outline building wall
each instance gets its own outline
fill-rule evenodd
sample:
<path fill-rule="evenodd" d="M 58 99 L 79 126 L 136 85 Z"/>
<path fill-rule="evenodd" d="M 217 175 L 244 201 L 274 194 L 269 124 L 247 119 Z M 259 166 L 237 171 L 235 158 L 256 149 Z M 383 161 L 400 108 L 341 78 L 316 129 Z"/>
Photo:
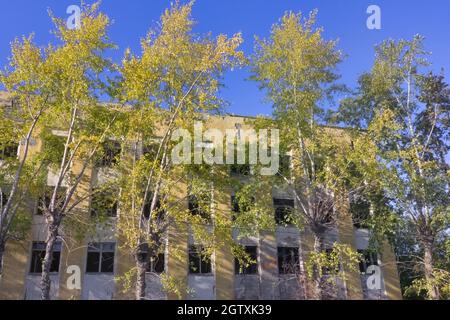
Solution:
<path fill-rule="evenodd" d="M 224 245 L 217 249 L 213 257 L 213 275 L 203 276 L 190 275 L 188 265 L 188 246 L 194 243 L 190 236 L 188 226 L 182 224 L 170 228 L 168 233 L 166 255 L 166 272 L 178 285 L 180 291 L 165 293 L 160 277 L 151 274 L 147 275 L 148 299 L 221 299 L 225 300 L 238 299 L 304 299 L 308 289 L 308 283 L 278 274 L 278 247 L 299 247 L 302 262 L 306 261 L 307 255 L 313 248 L 313 238 L 310 232 L 298 230 L 294 228 L 279 228 L 274 232 L 261 232 L 259 237 L 241 240 L 241 244 L 258 246 L 258 275 L 235 275 L 234 259 L 229 245 Z M 99 229 L 96 234 L 80 238 L 72 237 L 63 245 L 59 275 L 53 275 L 52 297 L 56 299 L 134 299 L 133 288 L 126 290 L 124 283 L 116 278 L 123 278 L 135 264 L 133 256 L 123 245 L 125 241 L 117 235 L 114 227 Z M 29 275 L 30 251 L 32 241 L 45 241 L 45 227 L 41 217 L 35 216 L 33 226 L 27 239 L 21 242 L 9 241 L 4 260 L 4 272 L 0 279 L 0 299 L 39 299 L 39 277 Z M 87 246 L 90 241 L 101 242 L 115 242 L 115 274 L 85 275 L 86 266 Z M 342 218 L 336 231 L 327 235 L 327 240 L 330 244 L 336 241 L 347 244 L 355 249 L 364 249 L 368 247 L 367 234 L 360 230 L 355 230 L 346 206 L 342 205 Z M 395 259 L 392 249 L 386 243 L 382 255 L 382 266 L 384 282 L 383 298 L 392 299 L 401 299 L 401 294 Z M 348 280 L 341 283 L 341 292 L 339 298 L 364 299 L 362 280 L 358 272 L 347 271 Z M 208 120 L 211 127 L 222 129 L 236 129 L 237 123 L 242 129 L 249 128 L 242 117 L 215 117 Z M 214 196 L 219 200 L 216 214 L 231 219 L 231 192 Z M 109 173 L 89 171 L 86 180 L 80 185 L 80 189 L 86 189 L 104 182 Z M 67 272 L 69 266 L 79 266 L 81 273 L 81 289 L 72 289 L 68 288 L 68 281 L 72 274 Z M 187 191 L 186 183 L 182 183 L 173 190 L 173 198 L 178 199 L 185 198 Z M 81 217 L 89 218 L 89 200 L 80 203 L 77 208 Z M 32 147 L 33 152 L 39 152 L 41 145 L 38 140 Z M 185 210 L 187 205 L 186 201 L 181 203 L 179 210 Z M 237 239 L 237 231 L 230 228 L 229 232 Z M 52 185 L 52 174 L 49 173 L 48 185 Z M 79 164 L 75 164 L 73 170 L 80 170 Z M 280 191 L 284 198 L 289 195 Z M 113 218 L 110 224 L 115 225 Z M 268 193 L 267 197 L 275 196 Z"/>

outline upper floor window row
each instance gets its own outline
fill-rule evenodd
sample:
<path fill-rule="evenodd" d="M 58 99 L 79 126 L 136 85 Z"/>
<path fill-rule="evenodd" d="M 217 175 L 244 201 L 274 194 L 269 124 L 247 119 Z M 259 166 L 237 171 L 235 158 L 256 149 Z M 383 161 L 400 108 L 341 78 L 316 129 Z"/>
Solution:
<path fill-rule="evenodd" d="M 6 144 L 0 144 L 0 160 L 4 160 L 17 158 L 18 157 L 18 153 L 19 145 L 15 143 L 8 143 Z"/>

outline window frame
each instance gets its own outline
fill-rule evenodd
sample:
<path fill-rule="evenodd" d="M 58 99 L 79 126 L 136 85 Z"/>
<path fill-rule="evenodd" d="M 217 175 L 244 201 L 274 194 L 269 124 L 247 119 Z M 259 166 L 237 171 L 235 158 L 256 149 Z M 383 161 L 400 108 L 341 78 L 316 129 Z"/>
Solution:
<path fill-rule="evenodd" d="M 247 267 L 245 266 L 240 267 L 240 262 L 236 257 L 235 260 L 235 275 L 242 276 L 254 275 L 258 275 L 260 274 L 259 263 L 259 247 L 257 246 L 245 246 L 245 250 L 247 255 L 249 255 L 251 259 L 256 261 L 256 262 Z M 254 252 L 249 252 L 249 249 L 253 250 L 254 248 Z"/>
<path fill-rule="evenodd" d="M 370 218 L 371 214 L 371 209 L 372 205 L 371 202 L 365 199 L 351 199 L 350 198 L 349 211 L 352 217 L 352 221 L 353 225 L 356 229 L 369 229 L 369 228 L 366 224 L 368 218 Z"/>
<path fill-rule="evenodd" d="M 115 166 L 118 162 L 120 157 L 121 157 L 123 150 L 122 151 L 122 146 L 120 142 L 115 140 L 107 140 L 107 141 L 103 143 L 102 147 L 104 152 L 101 157 L 97 160 L 96 167 L 103 168 L 111 168 Z"/>
<path fill-rule="evenodd" d="M 11 142 L 3 145 L 0 145 L 0 161 L 10 160 L 13 159 L 17 159 L 19 156 L 19 152 L 20 144 L 15 142 Z"/>
<path fill-rule="evenodd" d="M 297 274 L 301 273 L 301 269 L 300 248 L 298 247 L 278 247 L 277 249 L 277 253 L 278 271 L 279 275 L 291 275 L 296 274 L 294 271 L 287 271 L 285 267 L 284 266 L 286 262 L 286 257 L 291 256 L 290 260 L 294 259 L 298 260 L 296 262 L 297 265 L 295 267 Z"/>
<path fill-rule="evenodd" d="M 38 275 L 42 273 L 42 263 L 45 256 L 46 247 L 46 243 L 42 241 L 33 241 L 31 245 L 30 262 L 29 260 L 28 275 Z M 53 248 L 52 255 L 52 261 L 50 269 L 50 274 L 59 274 L 61 269 L 62 247 L 62 241 L 56 241 Z M 40 253 L 41 255 L 39 262 L 35 260 L 35 253 Z M 55 271 L 54 264 L 57 264 L 57 271 Z M 39 245 L 42 248 L 38 248 Z M 56 260 L 55 261 L 55 256 L 56 255 Z"/>
<path fill-rule="evenodd" d="M 100 197 L 104 198 L 108 197 L 108 200 L 111 200 L 112 206 L 107 208 L 99 208 L 103 210 L 104 210 L 106 214 L 104 216 L 108 218 L 117 218 L 118 214 L 119 204 L 118 200 L 114 197 L 114 191 L 112 190 L 106 190 L 98 192 L 94 191 L 98 188 L 93 188 L 92 191 L 90 199 L 90 207 L 89 211 L 91 219 L 92 218 L 97 218 L 100 216 L 96 209 L 94 207 L 96 197 Z"/>
<path fill-rule="evenodd" d="M 208 212 L 204 212 L 200 206 L 198 196 L 194 195 L 190 194 L 192 195 L 188 195 L 188 209 L 191 215 L 196 216 L 198 216 L 205 220 L 205 221 L 212 222 L 212 214 Z M 209 196 L 205 195 L 208 199 L 207 200 L 209 203 L 211 208 L 211 200 Z"/>
<path fill-rule="evenodd" d="M 295 200 L 293 199 L 281 198 L 273 198 L 274 213 L 275 217 L 275 221 L 277 226 L 290 226 L 293 224 L 290 222 L 286 221 L 287 219 L 286 220 L 288 213 L 294 214 L 295 210 Z M 283 219 L 281 219 L 281 212 L 279 211 L 282 211 Z"/>
<path fill-rule="evenodd" d="M 212 256 L 209 257 L 209 261 L 206 261 L 203 256 L 202 252 L 205 250 L 203 246 L 195 245 L 193 245 L 189 247 L 188 258 L 188 269 L 189 275 L 198 276 L 213 276 L 214 274 L 212 259 Z M 192 258 L 196 259 L 198 263 L 198 266 L 195 266 L 198 268 L 198 272 L 193 270 L 192 267 Z M 204 266 L 208 266 L 205 268 L 209 271 L 207 272 L 203 272 L 203 268 Z"/>
<path fill-rule="evenodd" d="M 367 273 L 368 266 L 369 267 L 373 265 L 375 266 L 379 266 L 379 253 L 368 250 L 357 250 L 357 252 L 363 256 L 362 260 L 360 260 L 359 264 L 360 274 L 363 275 L 372 275 Z"/>
<path fill-rule="evenodd" d="M 108 275 L 115 274 L 116 268 L 115 264 L 116 254 L 116 242 L 100 242 L 98 243 L 90 243 L 87 250 L 86 261 L 85 274 L 92 275 L 101 275 L 105 274 Z M 102 271 L 103 261 L 104 263 L 103 254 L 106 253 L 113 253 L 112 272 L 106 272 Z M 89 253 L 98 253 L 98 271 L 88 271 L 89 266 L 88 262 L 89 262 Z M 115 248 L 112 250 L 106 250 L 105 247 L 107 246 L 112 246 Z"/>
<path fill-rule="evenodd" d="M 48 207 L 51 200 L 51 198 L 53 194 L 55 186 L 46 186 L 44 192 L 44 193 L 39 196 L 35 213 L 36 216 L 44 216 L 44 208 L 41 207 L 43 201 L 46 207 Z M 60 186 L 58 191 L 57 194 L 57 201 L 56 201 L 60 208 L 61 208 L 64 203 L 68 191 L 68 187 L 64 187 Z"/>

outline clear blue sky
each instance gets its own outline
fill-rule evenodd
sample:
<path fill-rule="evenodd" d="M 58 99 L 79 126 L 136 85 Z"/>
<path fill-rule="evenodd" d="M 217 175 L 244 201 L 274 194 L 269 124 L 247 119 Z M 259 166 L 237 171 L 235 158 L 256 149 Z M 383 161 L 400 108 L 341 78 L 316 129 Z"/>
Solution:
<path fill-rule="evenodd" d="M 430 0 L 426 1 L 412 0 L 224 0 L 197 0 L 193 12 L 194 19 L 198 21 L 195 32 L 207 32 L 232 34 L 241 30 L 245 39 L 244 50 L 248 55 L 252 52 L 254 35 L 267 36 L 273 23 L 277 22 L 286 10 L 308 12 L 316 7 L 319 11 L 318 25 L 325 27 L 325 38 L 330 39 L 340 38 L 339 46 L 347 55 L 346 61 L 339 66 L 343 83 L 353 87 L 359 75 L 371 67 L 374 55 L 373 46 L 387 38 L 410 38 L 418 32 L 426 37 L 426 47 L 431 53 L 432 69 L 437 72 L 444 67 L 448 83 L 450 79 L 450 0 Z M 79 4 L 79 0 L 4 0 L 0 9 L 0 65 L 5 65 L 10 54 L 10 42 L 16 37 L 34 32 L 38 43 L 44 45 L 53 38 L 49 31 L 53 27 L 47 13 L 47 8 L 51 8 L 57 16 L 66 17 L 66 8 L 72 4 Z M 115 21 L 109 33 L 112 39 L 121 48 L 111 54 L 117 62 L 122 56 L 125 48 L 130 47 L 134 52 L 139 53 L 139 39 L 145 35 L 150 26 L 154 26 L 164 9 L 170 5 L 170 0 L 104 0 L 101 8 Z M 244 80 L 248 77 L 248 70 L 244 69 L 228 73 L 225 79 L 226 88 L 222 89 L 222 96 L 230 102 L 229 112 L 244 115 L 271 114 L 271 106 L 263 102 L 264 94 L 259 91 L 256 83 Z M 382 12 L 382 30 L 367 30 L 366 25 L 366 8 L 372 4 L 380 5 Z"/>

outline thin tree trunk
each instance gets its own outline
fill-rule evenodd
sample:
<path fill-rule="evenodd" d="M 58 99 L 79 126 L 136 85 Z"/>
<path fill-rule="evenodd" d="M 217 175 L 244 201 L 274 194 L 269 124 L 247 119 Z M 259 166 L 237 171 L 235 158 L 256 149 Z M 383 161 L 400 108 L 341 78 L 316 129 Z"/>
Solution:
<path fill-rule="evenodd" d="M 49 224 L 47 232 L 48 232 L 46 244 L 46 248 L 45 255 L 44 259 L 42 263 L 41 288 L 42 291 L 41 296 L 41 300 L 50 300 L 51 281 L 50 276 L 50 271 L 53 258 L 53 250 L 55 243 L 57 239 L 59 226 L 58 227 L 58 223 L 53 222 Z"/>
<path fill-rule="evenodd" d="M 136 258 L 137 277 L 136 282 L 136 290 L 135 292 L 136 296 L 136 300 L 146 300 L 146 291 L 147 287 L 146 282 L 146 274 L 150 259 L 151 255 L 151 251 L 147 244 L 141 243 L 138 247 L 135 258 Z"/>
<path fill-rule="evenodd" d="M 137 271 L 136 292 L 136 300 L 145 300 L 146 298 L 146 267 L 145 263 L 137 262 Z"/>
<path fill-rule="evenodd" d="M 433 273 L 434 269 L 433 250 L 431 245 L 425 245 L 424 248 L 424 262 L 425 276 L 429 289 L 429 295 L 432 300 L 439 300 L 440 298 L 440 291 L 438 287 L 434 284 L 434 277 Z"/>
<path fill-rule="evenodd" d="M 5 251 L 5 247 L 6 247 L 4 242 L 2 240 L 0 243 L 0 274 L 1 276 L 3 269 L 2 271 L 3 265 L 3 259 Z"/>
<path fill-rule="evenodd" d="M 314 265 L 313 270 L 313 277 L 312 282 L 313 286 L 312 291 L 312 299 L 315 300 L 321 300 L 322 298 L 322 280 L 320 275 L 320 271 L 316 265 Z M 319 233 L 315 233 L 314 236 L 314 252 L 319 253 L 323 251 L 324 241 L 324 235 Z"/>

